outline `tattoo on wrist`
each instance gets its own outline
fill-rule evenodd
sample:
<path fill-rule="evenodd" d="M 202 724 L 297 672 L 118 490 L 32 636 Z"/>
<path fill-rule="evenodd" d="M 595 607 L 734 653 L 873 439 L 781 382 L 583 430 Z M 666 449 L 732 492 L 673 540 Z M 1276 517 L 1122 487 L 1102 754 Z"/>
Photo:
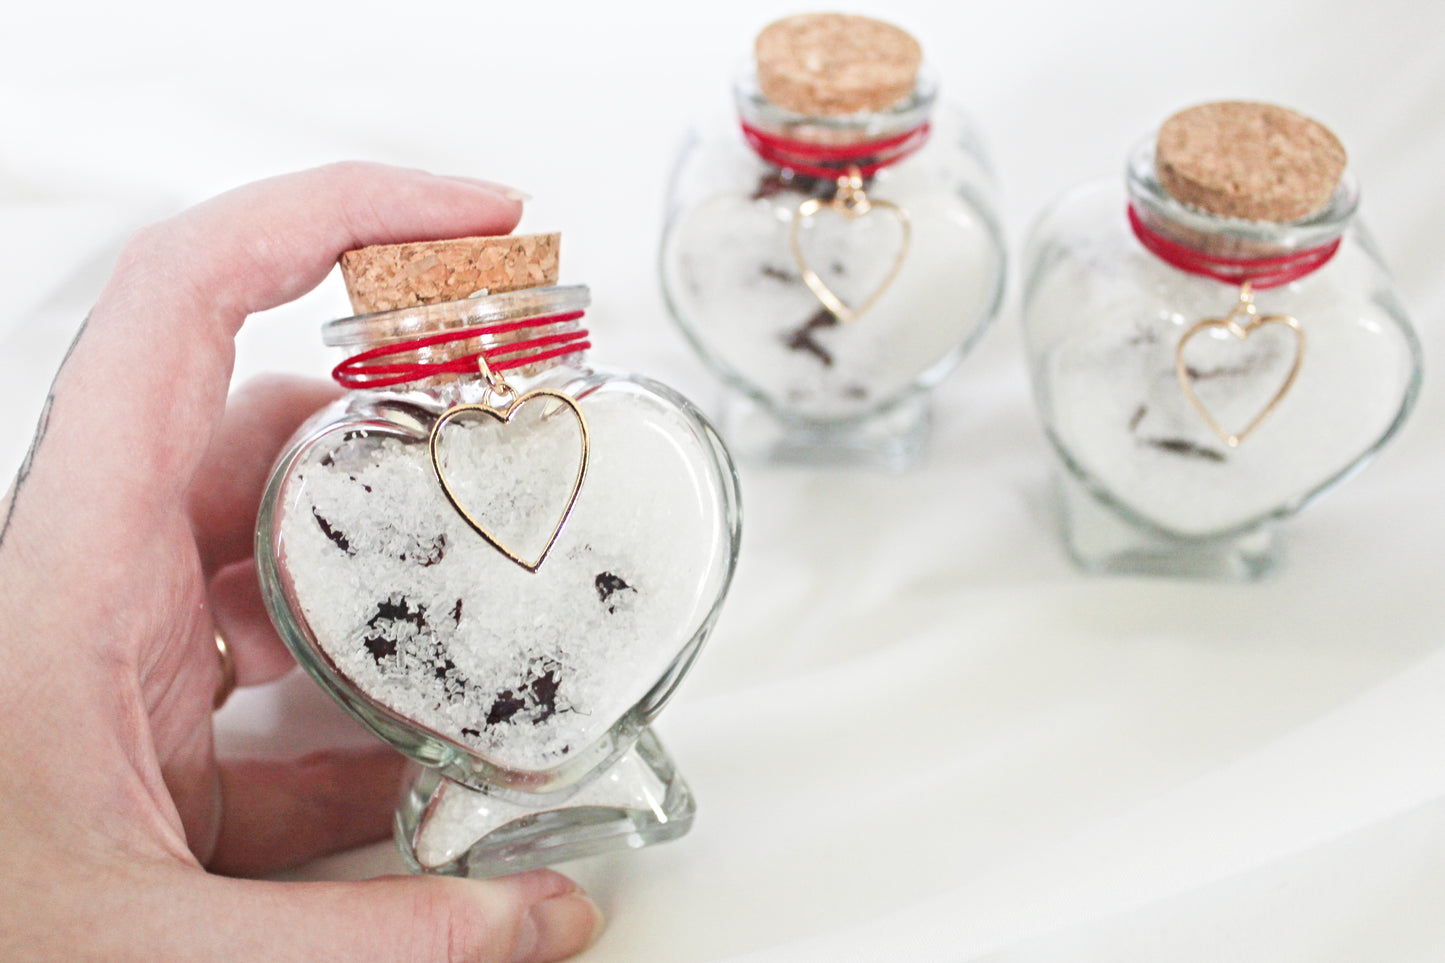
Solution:
<path fill-rule="evenodd" d="M 36 454 L 47 431 L 51 412 L 56 394 L 56 383 L 85 331 L 91 317 L 87 313 L 60 363 L 41 411 L 36 430 L 26 454 L 10 488 L 8 503 L 4 506 L 4 520 L 0 524 L 0 548 L 2 548 L 10 527 L 21 490 L 31 471 Z"/>

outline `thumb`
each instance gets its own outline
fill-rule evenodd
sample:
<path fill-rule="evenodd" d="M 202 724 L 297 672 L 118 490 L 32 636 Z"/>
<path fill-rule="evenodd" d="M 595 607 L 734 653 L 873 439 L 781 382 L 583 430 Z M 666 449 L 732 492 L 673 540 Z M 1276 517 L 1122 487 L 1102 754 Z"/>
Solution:
<path fill-rule="evenodd" d="M 477 881 L 438 877 L 388 877 L 352 883 L 279 883 L 211 878 L 234 892 L 217 894 L 225 909 L 210 915 L 217 925 L 210 931 L 225 941 L 216 955 L 202 954 L 205 959 L 288 961 L 372 960 L 384 963 L 539 963 L 568 958 L 589 946 L 602 929 L 602 916 L 595 904 L 568 878 L 546 869 L 495 880 Z"/>

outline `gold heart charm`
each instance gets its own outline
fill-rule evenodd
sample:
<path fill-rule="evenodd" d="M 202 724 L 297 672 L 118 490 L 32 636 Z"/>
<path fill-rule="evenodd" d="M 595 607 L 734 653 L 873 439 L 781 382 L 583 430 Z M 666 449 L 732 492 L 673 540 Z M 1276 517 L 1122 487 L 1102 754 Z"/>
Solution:
<path fill-rule="evenodd" d="M 1231 448 L 1238 447 L 1279 404 L 1295 382 L 1304 358 L 1305 335 L 1297 319 L 1288 315 L 1258 316 L 1250 285 L 1247 281 L 1241 288 L 1239 301 L 1224 318 L 1201 320 L 1186 331 L 1176 346 L 1176 376 L 1187 400 L 1215 434 Z M 1262 327 L 1281 325 L 1294 333 L 1296 348 L 1293 362 L 1282 384 L 1262 408 L 1238 434 L 1232 434 L 1220 425 L 1195 392 L 1185 359 L 1186 346 L 1195 336 L 1211 329 L 1224 330 L 1242 343 Z"/>
<path fill-rule="evenodd" d="M 829 202 L 814 197 L 802 203 L 792 219 L 790 231 L 790 246 L 804 282 L 829 312 L 846 324 L 855 321 L 873 307 L 895 280 L 903 266 L 911 239 L 911 226 L 905 211 L 895 203 L 871 200 L 863 190 L 861 176 L 855 172 L 839 178 L 837 193 Z M 864 217 L 880 209 L 896 217 L 902 231 L 902 240 L 891 268 L 876 289 L 856 308 L 848 306 L 823 280 L 808 262 L 800 240 L 803 223 L 826 209 L 833 210 L 850 221 Z"/>
<path fill-rule="evenodd" d="M 554 545 L 574 507 L 587 470 L 590 448 L 588 423 L 576 402 L 563 393 L 541 388 L 518 396 L 503 410 L 488 404 L 463 404 L 447 409 L 433 424 L 428 441 L 431 464 L 441 488 L 450 504 L 472 529 L 513 562 L 535 574 Z M 442 434 L 450 426 L 488 429 L 493 435 L 490 453 L 485 444 L 477 451 L 496 460 L 492 472 L 484 469 L 475 454 L 471 459 L 472 476 L 466 479 L 450 477 Z M 562 486 L 562 479 L 545 480 L 527 474 L 527 465 L 518 465 L 518 453 L 529 451 L 568 460 L 570 426 L 574 424 L 581 445 L 576 470 L 569 487 Z M 493 517 L 487 525 L 465 503 L 475 499 L 499 514 L 502 507 L 521 515 L 521 519 Z M 498 536 L 498 526 L 519 527 L 532 544 L 516 548 Z M 529 422 L 513 422 L 523 411 L 529 412 Z M 498 497 L 488 498 L 484 485 L 489 482 Z M 571 415 L 566 424 L 552 420 L 561 415 Z M 522 435 L 505 439 L 506 430 Z"/>

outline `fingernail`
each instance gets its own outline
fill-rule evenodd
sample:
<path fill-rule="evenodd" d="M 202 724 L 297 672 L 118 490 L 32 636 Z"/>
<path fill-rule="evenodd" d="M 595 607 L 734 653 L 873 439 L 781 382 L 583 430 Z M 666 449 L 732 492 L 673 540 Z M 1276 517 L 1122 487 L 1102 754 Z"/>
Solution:
<path fill-rule="evenodd" d="M 450 179 L 460 182 L 483 187 L 508 199 L 520 203 L 525 203 L 534 200 L 531 195 L 511 187 L 486 180 L 458 175 L 445 175 Z"/>
<path fill-rule="evenodd" d="M 604 918 L 596 904 L 580 891 L 545 900 L 533 906 L 519 927 L 512 959 L 513 963 L 546 963 L 567 958 L 589 947 L 599 936 L 604 926 Z"/>

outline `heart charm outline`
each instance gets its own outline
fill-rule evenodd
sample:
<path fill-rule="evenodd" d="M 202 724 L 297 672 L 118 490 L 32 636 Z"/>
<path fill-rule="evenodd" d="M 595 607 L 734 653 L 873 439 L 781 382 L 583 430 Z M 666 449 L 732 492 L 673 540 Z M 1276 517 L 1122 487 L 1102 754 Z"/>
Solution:
<path fill-rule="evenodd" d="M 830 201 L 812 197 L 801 204 L 791 220 L 789 239 L 793 256 L 804 282 L 827 310 L 845 324 L 855 322 L 878 302 L 900 273 L 910 248 L 912 227 L 906 212 L 899 205 L 886 201 L 874 201 L 863 192 L 861 177 L 854 174 L 839 178 L 837 194 Z M 834 210 L 850 221 L 869 215 L 875 208 L 891 212 L 897 219 L 902 230 L 902 240 L 890 270 L 875 290 L 855 309 L 845 303 L 809 264 L 801 242 L 801 231 L 804 221 L 815 216 L 826 208 Z"/>
<path fill-rule="evenodd" d="M 1294 316 L 1282 314 L 1260 316 L 1253 301 L 1251 287 L 1248 282 L 1241 288 L 1239 301 L 1224 318 L 1200 320 L 1186 331 L 1176 346 L 1175 367 L 1177 379 L 1188 402 L 1217 436 L 1231 449 L 1236 448 L 1275 410 L 1294 384 L 1304 360 L 1306 341 L 1302 326 Z M 1195 392 L 1185 360 L 1185 348 L 1195 336 L 1208 330 L 1219 329 L 1226 331 L 1242 343 L 1256 331 L 1270 325 L 1281 325 L 1294 332 L 1296 349 L 1290 370 L 1278 389 L 1257 414 L 1235 435 L 1221 426 Z M 1240 324 L 1240 317 L 1248 318 L 1247 323 Z"/>
<path fill-rule="evenodd" d="M 514 398 L 503 411 L 487 403 L 464 404 L 451 407 L 441 414 L 433 424 L 428 439 L 428 451 L 433 470 L 443 493 L 453 508 L 474 531 L 511 561 L 530 572 L 536 573 L 550 552 L 573 510 L 586 474 L 590 453 L 590 433 L 586 418 L 575 400 L 563 393 L 552 389 L 534 389 Z M 475 413 L 494 418 L 505 427 L 528 402 L 547 397 L 561 403 L 576 418 L 580 431 L 581 448 L 577 471 L 564 508 L 542 550 L 534 560 L 526 559 L 504 542 L 462 505 L 442 466 L 439 450 L 440 435 L 445 426 L 460 417 Z"/>

